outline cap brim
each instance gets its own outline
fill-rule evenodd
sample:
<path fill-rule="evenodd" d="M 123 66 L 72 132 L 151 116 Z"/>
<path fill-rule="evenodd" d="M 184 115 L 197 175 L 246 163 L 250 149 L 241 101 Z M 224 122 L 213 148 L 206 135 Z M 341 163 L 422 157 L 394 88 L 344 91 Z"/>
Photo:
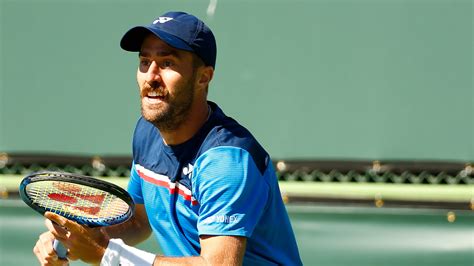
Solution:
<path fill-rule="evenodd" d="M 139 26 L 131 29 L 123 36 L 120 42 L 121 48 L 127 51 L 136 52 L 140 51 L 142 43 L 145 37 L 149 34 L 153 34 L 169 45 L 175 48 L 189 51 L 193 51 L 193 49 L 181 39 L 177 37 L 159 29 L 153 27 L 145 26 Z"/>

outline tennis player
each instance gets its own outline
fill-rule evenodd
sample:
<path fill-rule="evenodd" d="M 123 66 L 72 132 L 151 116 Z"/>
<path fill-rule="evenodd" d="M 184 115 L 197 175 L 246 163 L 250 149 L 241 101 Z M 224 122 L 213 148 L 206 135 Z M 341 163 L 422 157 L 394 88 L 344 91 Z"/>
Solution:
<path fill-rule="evenodd" d="M 139 61 L 137 78 L 141 101 L 141 116 L 137 123 L 133 138 L 133 162 L 128 190 L 137 205 L 136 214 L 132 219 L 120 225 L 93 229 L 83 227 L 58 215 L 46 213 L 46 225 L 49 230 L 41 235 L 33 251 L 43 265 L 65 265 L 68 261 L 57 258 L 51 246 L 52 239 L 56 238 L 68 247 L 68 259 L 80 259 L 88 263 L 109 265 L 301 265 L 296 240 L 281 196 L 272 162 L 269 156 L 248 130 L 226 115 L 218 105 L 207 100 L 208 88 L 213 77 L 216 64 L 216 42 L 212 31 L 200 20 L 194 16 L 183 12 L 167 12 L 148 25 L 135 27 L 126 32 L 119 45 L 126 51 L 138 52 Z M 153 232 L 164 254 L 156 255 L 131 247 L 147 238 Z"/>

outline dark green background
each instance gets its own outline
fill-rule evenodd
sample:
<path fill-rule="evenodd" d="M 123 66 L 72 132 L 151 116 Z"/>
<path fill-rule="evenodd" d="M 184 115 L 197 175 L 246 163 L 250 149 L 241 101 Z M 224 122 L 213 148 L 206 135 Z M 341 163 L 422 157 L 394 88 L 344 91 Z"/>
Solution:
<path fill-rule="evenodd" d="M 206 14 L 209 1 L 200 0 L 134 1 L 102 1 L 0 0 L 0 152 L 47 152 L 98 155 L 129 154 L 132 130 L 139 114 L 138 95 L 135 82 L 136 54 L 120 51 L 118 43 L 123 33 L 132 26 L 151 22 L 157 16 L 168 10 L 186 10 L 202 18 L 214 31 L 218 41 L 218 61 L 214 80 L 210 90 L 210 99 L 219 103 L 228 114 L 238 119 L 252 131 L 274 158 L 422 159 L 474 161 L 474 98 L 472 72 L 473 55 L 472 50 L 473 1 L 467 0 L 367 0 L 263 1 L 219 0 L 213 17 Z"/>
<path fill-rule="evenodd" d="M 288 205 L 288 209 L 299 247 L 300 252 L 304 265 L 345 266 L 370 266 L 374 265 L 393 266 L 471 266 L 474 262 L 473 254 L 474 248 L 474 230 L 472 226 L 474 219 L 473 213 L 469 211 L 455 211 L 456 219 L 452 224 L 446 220 L 447 210 L 412 209 L 368 208 L 330 206 Z M 0 265 L 35 265 L 36 261 L 32 249 L 40 233 L 44 231 L 43 218 L 25 205 L 19 200 L 0 200 Z M 140 245 L 140 248 L 156 253 L 159 249 L 153 237 Z M 85 265 L 79 262 L 72 265 Z"/>

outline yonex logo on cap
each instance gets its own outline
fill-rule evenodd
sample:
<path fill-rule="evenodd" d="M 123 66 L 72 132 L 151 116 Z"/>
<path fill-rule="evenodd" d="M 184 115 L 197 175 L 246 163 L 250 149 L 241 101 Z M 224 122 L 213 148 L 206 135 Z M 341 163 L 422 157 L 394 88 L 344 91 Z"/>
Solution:
<path fill-rule="evenodd" d="M 159 18 L 153 21 L 153 24 L 161 23 L 162 24 L 167 22 L 174 19 L 170 17 L 159 17 Z"/>

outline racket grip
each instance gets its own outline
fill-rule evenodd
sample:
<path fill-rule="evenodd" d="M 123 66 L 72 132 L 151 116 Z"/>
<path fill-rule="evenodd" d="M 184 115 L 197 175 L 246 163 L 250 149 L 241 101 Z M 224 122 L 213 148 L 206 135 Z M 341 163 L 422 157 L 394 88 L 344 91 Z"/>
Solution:
<path fill-rule="evenodd" d="M 58 258 L 63 259 L 67 259 L 67 250 L 62 243 L 55 239 L 53 242 L 53 248 L 55 251 L 58 257 Z"/>

